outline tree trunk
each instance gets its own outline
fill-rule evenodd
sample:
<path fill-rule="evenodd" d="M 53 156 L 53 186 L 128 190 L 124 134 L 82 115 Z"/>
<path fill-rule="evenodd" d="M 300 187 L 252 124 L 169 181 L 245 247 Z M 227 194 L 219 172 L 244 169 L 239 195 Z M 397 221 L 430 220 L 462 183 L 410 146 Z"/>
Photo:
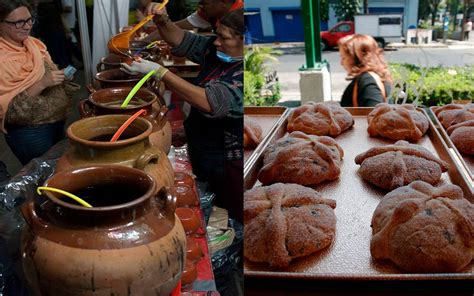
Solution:
<path fill-rule="evenodd" d="M 364 0 L 363 2 L 363 6 L 364 14 L 368 14 L 369 13 L 368 6 L 368 0 Z"/>

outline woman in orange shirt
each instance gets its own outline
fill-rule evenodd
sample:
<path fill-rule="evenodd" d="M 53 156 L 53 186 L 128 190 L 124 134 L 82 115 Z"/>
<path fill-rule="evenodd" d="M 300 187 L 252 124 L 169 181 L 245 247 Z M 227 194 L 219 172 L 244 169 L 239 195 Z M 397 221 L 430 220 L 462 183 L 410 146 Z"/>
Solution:
<path fill-rule="evenodd" d="M 35 20 L 31 13 L 31 8 L 25 0 L 11 0 L 9 1 L 0 1 L 0 74 L 0 115 L 1 129 L 5 136 L 6 142 L 23 165 L 29 162 L 32 158 L 40 156 L 56 143 L 64 137 L 64 122 L 71 109 L 70 93 L 77 90 L 77 87 L 64 86 L 65 77 L 63 70 L 59 70 L 53 62 L 44 44 L 39 40 L 29 35 Z"/>

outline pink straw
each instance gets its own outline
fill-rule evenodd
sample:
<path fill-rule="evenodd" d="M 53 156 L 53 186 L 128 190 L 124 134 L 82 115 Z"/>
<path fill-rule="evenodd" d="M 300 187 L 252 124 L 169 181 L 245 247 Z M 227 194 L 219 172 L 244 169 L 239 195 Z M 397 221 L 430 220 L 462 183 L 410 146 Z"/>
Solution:
<path fill-rule="evenodd" d="M 110 142 L 114 142 L 118 140 L 118 139 L 125 130 L 135 119 L 141 115 L 141 114 L 146 115 L 146 111 L 145 109 L 141 109 L 134 114 L 122 124 L 119 128 L 115 133 L 110 141 Z"/>

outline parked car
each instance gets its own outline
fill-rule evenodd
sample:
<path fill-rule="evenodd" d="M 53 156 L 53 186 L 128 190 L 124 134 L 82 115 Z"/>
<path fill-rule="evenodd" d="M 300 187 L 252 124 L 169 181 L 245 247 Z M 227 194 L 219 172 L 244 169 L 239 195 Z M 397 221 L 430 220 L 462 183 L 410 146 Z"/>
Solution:
<path fill-rule="evenodd" d="M 382 49 L 387 43 L 392 42 L 401 41 L 402 35 L 402 23 L 403 15 L 396 14 L 386 14 L 376 15 L 372 14 L 370 15 L 356 15 L 354 18 L 354 22 L 348 21 L 339 22 L 328 31 L 324 31 L 320 33 L 321 39 L 321 49 L 324 50 L 337 46 L 338 41 L 345 36 L 355 34 L 355 33 L 360 34 L 372 35 Z"/>

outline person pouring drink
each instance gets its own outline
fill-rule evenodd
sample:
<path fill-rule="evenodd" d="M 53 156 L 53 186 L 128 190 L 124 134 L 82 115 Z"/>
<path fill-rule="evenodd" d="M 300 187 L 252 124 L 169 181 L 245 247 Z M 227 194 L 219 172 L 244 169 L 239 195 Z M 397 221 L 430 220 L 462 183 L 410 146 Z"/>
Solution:
<path fill-rule="evenodd" d="M 144 74 L 156 70 L 155 79 L 163 81 L 167 87 L 178 95 L 191 105 L 191 113 L 184 123 L 190 157 L 194 172 L 198 178 L 209 182 L 212 191 L 216 193 L 216 204 L 229 210 L 232 217 L 242 220 L 243 170 L 243 34 L 244 27 L 243 9 L 237 9 L 229 13 L 220 19 L 215 36 L 209 37 L 200 36 L 181 29 L 171 22 L 164 10 L 154 11 L 154 21 L 162 38 L 172 47 L 172 53 L 177 56 L 185 56 L 192 61 L 201 65 L 201 71 L 194 84 L 186 81 L 159 64 L 141 59 L 128 64 L 122 64 L 122 70 L 131 74 L 140 73 Z"/>

